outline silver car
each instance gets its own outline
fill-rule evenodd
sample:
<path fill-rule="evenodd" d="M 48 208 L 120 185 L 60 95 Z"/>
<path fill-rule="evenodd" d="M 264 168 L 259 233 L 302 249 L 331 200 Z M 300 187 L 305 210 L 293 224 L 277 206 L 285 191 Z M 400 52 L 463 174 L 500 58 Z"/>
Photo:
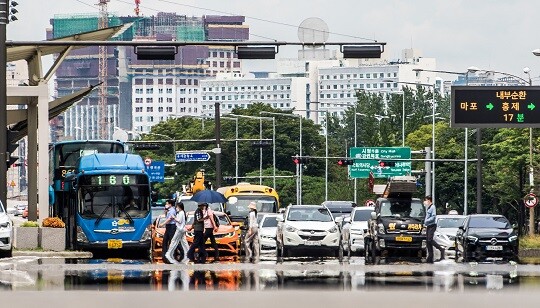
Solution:
<path fill-rule="evenodd" d="M 451 255 L 455 255 L 455 241 L 457 232 L 459 227 L 462 226 L 466 216 L 462 215 L 436 215 L 437 228 L 434 234 L 434 239 L 437 243 L 445 248 L 446 254 Z"/>
<path fill-rule="evenodd" d="M 0 202 L 0 257 L 11 257 L 12 255 L 13 246 L 12 243 L 14 238 L 13 233 L 13 223 L 7 213 L 1 201 Z"/>
<path fill-rule="evenodd" d="M 278 216 L 283 217 L 283 214 L 277 214 L 269 213 L 262 216 L 262 218 L 258 224 L 259 228 L 258 232 L 259 238 L 260 250 L 261 252 L 270 250 L 275 252 L 276 246 L 276 239 L 277 225 L 278 223 L 277 218 Z"/>
<path fill-rule="evenodd" d="M 24 211 L 26 208 L 27 204 L 19 204 L 15 206 L 16 211 L 15 211 L 14 215 L 17 216 L 22 216 L 24 212 Z"/>

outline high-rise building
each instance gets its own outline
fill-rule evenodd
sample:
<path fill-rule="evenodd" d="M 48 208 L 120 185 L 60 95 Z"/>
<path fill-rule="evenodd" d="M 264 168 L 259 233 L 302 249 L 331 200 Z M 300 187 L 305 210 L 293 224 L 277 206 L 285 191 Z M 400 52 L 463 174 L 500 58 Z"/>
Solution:
<path fill-rule="evenodd" d="M 240 72 L 240 61 L 236 58 L 231 48 L 223 47 L 187 46 L 179 48 L 175 60 L 138 61 L 132 47 L 115 47 L 111 46 L 106 48 L 107 69 L 106 110 L 106 137 L 111 138 L 116 127 L 130 130 L 149 131 L 151 126 L 171 115 L 193 114 L 198 112 L 198 100 L 197 96 L 199 80 L 220 72 Z M 132 27 L 120 35 L 116 40 L 185 41 L 230 41 L 247 40 L 249 36 L 249 27 L 244 24 L 245 18 L 241 16 L 211 16 L 194 17 L 162 12 L 153 16 L 135 17 L 131 16 L 125 17 L 109 15 L 108 26 L 133 23 Z M 55 92 L 58 97 L 69 94 L 86 87 L 99 84 L 99 46 L 75 50 L 65 59 L 57 71 Z M 70 138 L 77 139 L 95 139 L 99 137 L 100 114 L 98 109 L 99 93 L 95 91 L 57 118 L 55 130 L 58 139 Z M 53 28 L 48 31 L 48 38 L 56 38 L 98 29 L 98 15 L 72 14 L 74 15 L 57 15 L 51 21 Z"/>

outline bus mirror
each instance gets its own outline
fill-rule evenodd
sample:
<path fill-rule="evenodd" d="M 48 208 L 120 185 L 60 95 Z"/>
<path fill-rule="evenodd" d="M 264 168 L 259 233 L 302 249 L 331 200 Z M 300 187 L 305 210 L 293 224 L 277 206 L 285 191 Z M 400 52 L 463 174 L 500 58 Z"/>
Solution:
<path fill-rule="evenodd" d="M 238 198 L 233 196 L 234 197 L 230 197 L 228 200 L 228 203 L 231 204 L 236 204 L 238 202 Z"/>
<path fill-rule="evenodd" d="M 156 191 L 152 191 L 151 194 L 151 201 L 153 202 L 157 202 L 158 200 L 158 193 Z"/>

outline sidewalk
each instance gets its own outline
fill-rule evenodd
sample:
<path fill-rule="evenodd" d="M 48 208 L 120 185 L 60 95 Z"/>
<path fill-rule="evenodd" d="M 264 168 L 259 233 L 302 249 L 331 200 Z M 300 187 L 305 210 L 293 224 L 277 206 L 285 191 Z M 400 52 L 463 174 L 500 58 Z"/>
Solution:
<path fill-rule="evenodd" d="M 76 251 L 63 251 L 59 252 L 53 251 L 44 251 L 24 250 L 13 250 L 13 256 L 23 256 L 46 257 L 50 257 L 73 258 L 92 258 L 92 252 Z"/>

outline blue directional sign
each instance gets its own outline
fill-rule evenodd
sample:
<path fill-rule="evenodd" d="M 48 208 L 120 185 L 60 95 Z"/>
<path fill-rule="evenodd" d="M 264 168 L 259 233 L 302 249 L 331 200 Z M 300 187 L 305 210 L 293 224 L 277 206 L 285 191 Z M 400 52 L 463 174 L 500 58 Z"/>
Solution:
<path fill-rule="evenodd" d="M 210 158 L 210 154 L 205 152 L 184 151 L 177 151 L 175 155 L 175 161 L 178 162 L 199 161 L 208 161 Z"/>
<path fill-rule="evenodd" d="M 149 175 L 151 183 L 152 182 L 164 182 L 164 173 L 165 165 L 164 161 L 152 161 L 150 165 L 146 166 L 145 165 L 145 170 Z"/>

